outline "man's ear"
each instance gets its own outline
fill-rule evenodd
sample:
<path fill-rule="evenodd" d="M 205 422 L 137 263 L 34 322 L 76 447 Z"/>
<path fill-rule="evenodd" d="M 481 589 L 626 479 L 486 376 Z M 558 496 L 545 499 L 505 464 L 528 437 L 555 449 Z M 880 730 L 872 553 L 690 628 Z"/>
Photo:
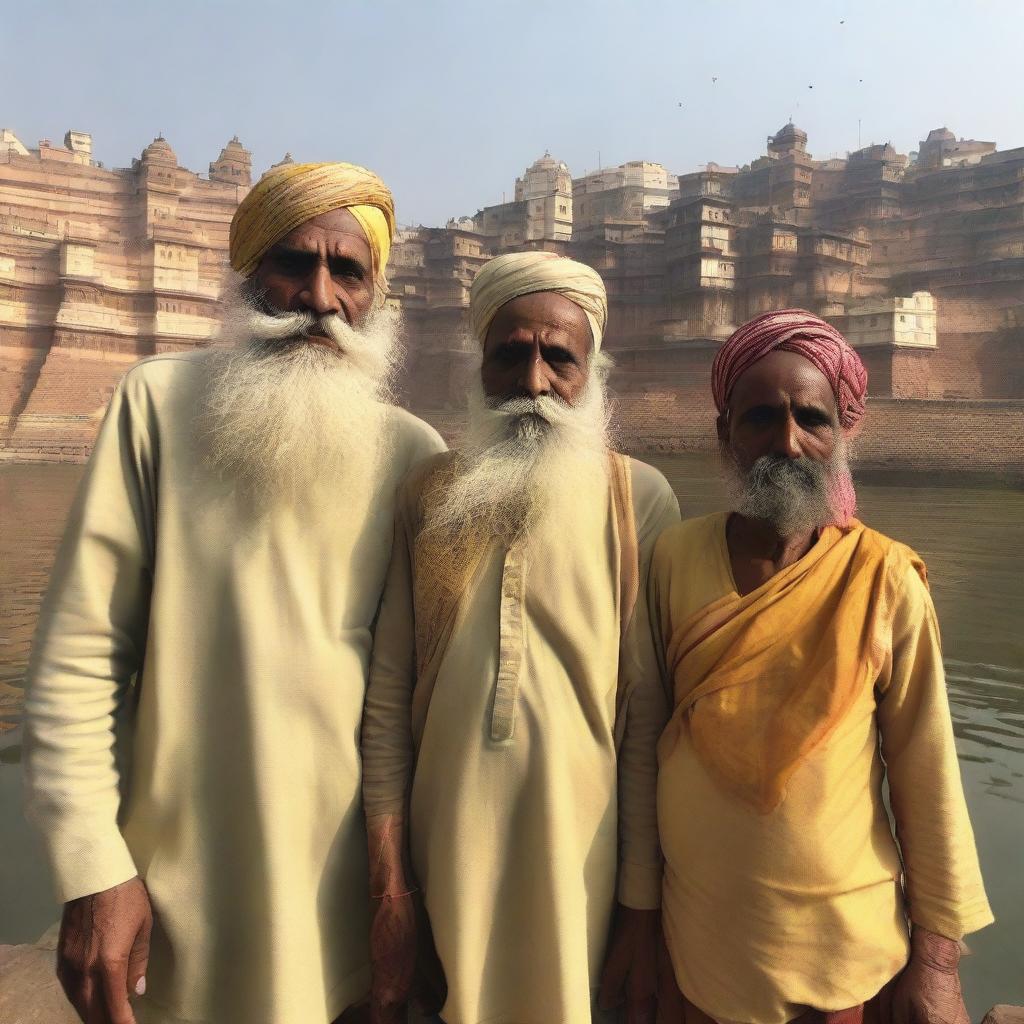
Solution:
<path fill-rule="evenodd" d="M 857 439 L 861 433 L 864 425 L 864 418 L 862 417 L 849 428 L 842 430 L 848 443 Z"/>
<path fill-rule="evenodd" d="M 727 444 L 729 440 L 729 428 L 727 410 L 716 417 L 716 426 L 717 436 L 720 442 Z"/>

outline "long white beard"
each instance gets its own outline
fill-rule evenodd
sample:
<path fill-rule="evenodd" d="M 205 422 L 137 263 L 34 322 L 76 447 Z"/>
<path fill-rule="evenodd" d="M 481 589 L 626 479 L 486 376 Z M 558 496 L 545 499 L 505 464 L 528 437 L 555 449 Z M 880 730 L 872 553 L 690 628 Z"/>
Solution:
<path fill-rule="evenodd" d="M 424 528 L 455 535 L 482 525 L 507 542 L 552 526 L 571 531 L 573 519 L 583 509 L 601 507 L 607 496 L 608 474 L 609 422 L 605 389 L 608 360 L 599 354 L 591 359 L 591 378 L 580 400 L 574 407 L 555 397 L 517 398 L 496 404 L 486 398 L 478 378 L 470 394 L 468 424 L 456 457 L 455 476 L 443 497 L 429 508 Z"/>
<path fill-rule="evenodd" d="M 389 311 L 377 310 L 356 330 L 337 314 L 318 318 L 305 313 L 266 313 L 257 308 L 245 282 L 234 281 L 225 292 L 221 331 L 210 354 L 209 377 L 199 420 L 207 455 L 216 472 L 256 498 L 295 500 L 332 491 L 336 496 L 367 489 L 376 464 L 386 455 L 385 413 L 396 363 L 397 317 Z M 316 326 L 335 342 L 336 349 L 309 341 L 309 332 Z"/>

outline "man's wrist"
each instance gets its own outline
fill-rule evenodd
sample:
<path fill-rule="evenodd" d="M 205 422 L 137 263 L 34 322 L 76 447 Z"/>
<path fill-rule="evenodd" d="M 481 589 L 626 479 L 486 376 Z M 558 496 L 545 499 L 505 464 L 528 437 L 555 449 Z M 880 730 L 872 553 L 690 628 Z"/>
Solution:
<path fill-rule="evenodd" d="M 957 973 L 960 957 L 960 945 L 957 941 L 920 927 L 916 926 L 912 929 L 911 942 L 911 958 L 918 963 L 944 973 Z"/>
<path fill-rule="evenodd" d="M 376 900 L 391 900 L 405 897 L 413 895 L 419 891 L 417 887 L 410 887 L 400 891 L 396 888 L 394 892 L 389 890 L 379 893 L 371 893 L 371 899 Z"/>

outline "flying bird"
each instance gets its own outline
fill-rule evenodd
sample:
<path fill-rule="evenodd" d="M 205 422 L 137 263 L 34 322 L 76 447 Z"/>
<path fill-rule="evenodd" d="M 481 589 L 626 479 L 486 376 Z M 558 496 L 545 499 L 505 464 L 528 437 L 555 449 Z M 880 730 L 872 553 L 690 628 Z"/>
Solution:
<path fill-rule="evenodd" d="M 717 77 L 715 76 L 712 77 L 712 82 L 715 83 L 717 82 Z"/>

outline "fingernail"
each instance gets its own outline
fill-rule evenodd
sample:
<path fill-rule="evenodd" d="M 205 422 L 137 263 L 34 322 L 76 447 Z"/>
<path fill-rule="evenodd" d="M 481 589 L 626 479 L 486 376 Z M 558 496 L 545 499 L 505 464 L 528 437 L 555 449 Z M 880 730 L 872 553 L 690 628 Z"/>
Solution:
<path fill-rule="evenodd" d="M 142 997 L 146 991 L 146 979 L 144 975 L 137 980 L 135 987 L 135 994 Z"/>

